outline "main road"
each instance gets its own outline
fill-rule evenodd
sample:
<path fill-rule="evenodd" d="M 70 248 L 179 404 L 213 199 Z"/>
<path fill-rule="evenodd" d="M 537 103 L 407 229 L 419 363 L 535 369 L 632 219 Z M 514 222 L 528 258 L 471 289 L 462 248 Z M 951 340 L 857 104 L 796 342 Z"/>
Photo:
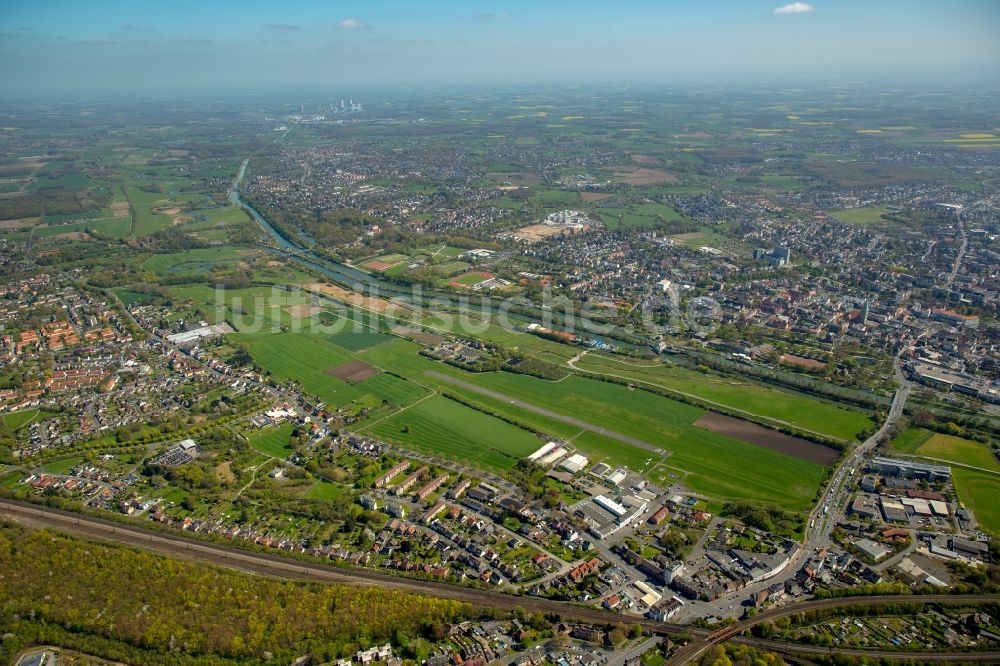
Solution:
<path fill-rule="evenodd" d="M 740 633 L 759 623 L 806 611 L 850 605 L 871 605 L 883 603 L 925 603 L 930 600 L 947 603 L 1000 601 L 1000 595 L 904 595 L 888 597 L 859 597 L 810 601 L 769 610 L 754 617 L 713 633 L 703 629 L 615 614 L 598 609 L 533 597 L 523 597 L 492 590 L 477 589 L 440 582 L 405 578 L 368 570 L 343 568 L 298 561 L 290 558 L 247 551 L 234 547 L 200 541 L 182 536 L 157 532 L 145 528 L 18 501 L 0 500 L 0 514 L 30 526 L 54 529 L 96 539 L 118 543 L 176 557 L 199 560 L 260 574 L 344 584 L 375 585 L 469 603 L 475 607 L 518 608 L 601 625 L 616 622 L 640 626 L 651 633 L 663 635 L 686 635 L 695 639 L 671 658 L 671 663 L 685 663 L 701 654 L 710 645 L 729 640 L 769 649 L 808 654 L 831 653 L 828 649 L 749 637 L 736 637 Z M 1000 652 L 977 653 L 930 653 L 927 660 L 1000 661 Z M 912 653 L 873 650 L 852 650 L 852 654 L 877 657 L 890 656 L 909 657 Z"/>
<path fill-rule="evenodd" d="M 910 389 L 904 379 L 899 384 L 885 420 L 879 430 L 853 449 L 840 461 L 821 498 L 810 514 L 805 529 L 803 547 L 796 552 L 786 568 L 791 576 L 797 571 L 801 562 L 818 548 L 828 545 L 836 517 L 839 513 L 840 496 L 855 467 L 862 463 L 866 455 L 876 448 L 902 415 Z M 711 635 L 697 638 L 673 655 L 669 661 L 671 665 L 685 664 L 695 660 L 713 645 L 727 640 L 734 635 L 728 631 L 721 631 Z M 746 628 L 759 622 L 746 621 L 735 626 Z M 764 613 L 755 617 L 775 618 L 776 614 Z M 801 608 L 796 604 L 779 610 Z M 897 355 L 896 363 L 897 373 L 899 360 Z"/>
<path fill-rule="evenodd" d="M 895 363 L 899 384 L 886 417 L 881 427 L 861 444 L 855 447 L 840 461 L 821 498 L 810 514 L 805 530 L 804 546 L 806 550 L 827 545 L 835 522 L 834 518 L 839 510 L 838 499 L 852 473 L 888 434 L 903 414 L 905 403 L 911 388 L 902 376 L 899 367 L 899 358 L 898 354 Z"/>

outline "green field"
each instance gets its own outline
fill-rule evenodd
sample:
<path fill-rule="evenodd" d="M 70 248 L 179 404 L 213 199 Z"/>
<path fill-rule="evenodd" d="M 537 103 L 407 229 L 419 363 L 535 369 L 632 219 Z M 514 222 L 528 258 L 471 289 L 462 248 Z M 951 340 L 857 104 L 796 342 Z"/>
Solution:
<path fill-rule="evenodd" d="M 55 474 L 64 474 L 77 465 L 83 462 L 83 458 L 79 456 L 51 461 L 43 465 L 43 469 L 47 472 Z"/>
<path fill-rule="evenodd" d="M 675 209 L 671 206 L 665 204 L 655 203 L 637 205 L 634 210 L 641 215 L 649 215 L 661 217 L 668 221 L 677 221 L 683 219 L 682 215 Z"/>
<path fill-rule="evenodd" d="M 127 193 L 129 202 L 134 212 L 134 219 L 133 236 L 140 237 L 148 235 L 174 224 L 174 219 L 171 215 L 156 211 L 171 208 L 182 208 L 188 203 L 204 199 L 204 194 L 186 193 L 169 193 L 179 185 L 170 180 L 162 186 L 167 192 L 148 192 L 141 189 L 138 184 L 134 182 L 127 185 Z"/>
<path fill-rule="evenodd" d="M 967 508 L 971 509 L 982 529 L 1000 537 L 1000 504 L 997 500 L 1000 495 L 1000 476 L 959 467 L 955 467 L 951 469 L 959 498 Z"/>
<path fill-rule="evenodd" d="M 453 280 L 456 283 L 461 285 L 471 287 L 490 278 L 477 274 L 476 273 L 469 273 L 458 277 Z"/>
<path fill-rule="evenodd" d="M 984 444 L 955 436 L 947 435 L 920 428 L 907 428 L 890 443 L 893 449 L 901 452 L 974 467 L 980 469 L 972 469 L 955 465 L 951 466 L 954 484 L 960 500 L 972 510 L 981 526 L 992 534 L 1000 535 L 1000 504 L 997 500 L 1000 495 L 1000 465 L 990 449 Z"/>
<path fill-rule="evenodd" d="M 463 261 L 448 261 L 446 262 L 434 265 L 434 271 L 440 275 L 447 277 L 460 273 L 469 269 L 471 264 Z"/>
<path fill-rule="evenodd" d="M 428 371 L 449 375 L 561 414 L 576 417 L 669 450 L 672 454 L 663 465 L 681 470 L 685 481 L 693 490 L 715 498 L 744 498 L 779 503 L 790 508 L 803 509 L 808 506 L 826 472 L 822 466 L 698 428 L 692 425 L 705 411 L 644 391 L 575 376 L 556 382 L 503 372 L 478 374 L 465 372 L 416 355 L 417 345 L 397 340 L 362 354 L 365 359 L 427 384 L 433 384 L 485 408 L 551 435 L 568 438 L 595 462 L 603 458 L 614 464 L 624 464 L 638 471 L 649 470 L 646 464 L 655 454 L 591 432 L 581 432 L 578 427 L 510 405 L 507 401 L 491 398 L 426 375 Z"/>
<path fill-rule="evenodd" d="M 144 301 L 148 298 L 147 294 L 126 288 L 115 289 L 115 293 L 122 302 L 126 306 Z"/>
<path fill-rule="evenodd" d="M 364 350 L 394 339 L 393 336 L 365 328 L 354 331 L 352 327 L 347 329 L 331 335 L 327 339 L 334 344 L 347 350 L 353 352 Z M 350 327 L 350 321 L 347 326 Z"/>
<path fill-rule="evenodd" d="M 221 242 L 226 240 L 227 236 L 226 227 L 233 227 L 250 223 L 250 218 L 242 209 L 234 206 L 198 209 L 189 211 L 185 214 L 193 220 L 179 227 L 184 231 L 192 233 L 202 239 L 213 242 Z"/>
<path fill-rule="evenodd" d="M 199 306 L 207 306 L 202 309 L 214 324 L 227 319 L 238 331 L 257 330 L 254 326 L 277 327 L 282 324 L 290 324 L 294 322 L 303 328 L 308 328 L 311 324 L 309 319 L 292 316 L 287 310 L 290 306 L 313 304 L 310 295 L 302 291 L 287 291 L 279 287 L 259 286 L 244 288 L 231 288 L 221 289 L 208 284 L 197 284 L 171 287 L 170 291 L 178 301 L 189 299 Z"/>
<path fill-rule="evenodd" d="M 654 364 L 596 354 L 588 354 L 576 362 L 576 368 L 598 374 L 612 375 L 686 393 L 733 409 L 744 410 L 753 414 L 785 422 L 791 425 L 841 439 L 853 440 L 857 434 L 873 425 L 871 419 L 863 413 L 844 408 L 812 397 L 766 386 L 732 377 L 715 376 L 672 365 Z"/>
<path fill-rule="evenodd" d="M 157 254 L 152 256 L 143 263 L 143 268 L 159 275 L 165 275 L 177 273 L 204 273 L 210 271 L 214 266 L 222 264 L 230 264 L 249 257 L 255 253 L 247 250 L 235 248 L 201 248 L 166 254 Z"/>
<path fill-rule="evenodd" d="M 360 383 L 352 385 L 328 373 L 327 370 L 351 360 L 351 355 L 330 342 L 323 336 L 307 332 L 292 333 L 254 334 L 250 335 L 234 334 L 228 337 L 235 342 L 247 342 L 251 354 L 256 364 L 280 381 L 293 379 L 299 382 L 306 393 L 318 396 L 330 406 L 339 407 L 346 406 L 355 401 L 363 401 L 366 406 L 376 406 L 383 400 L 398 406 L 412 403 L 427 393 L 426 389 L 383 372 Z"/>
<path fill-rule="evenodd" d="M 431 257 L 435 257 L 439 259 L 453 259 L 466 252 L 466 249 L 453 247 L 446 245 L 436 245 L 418 248 L 414 254 L 426 255 Z"/>
<path fill-rule="evenodd" d="M 293 430 L 292 424 L 285 423 L 275 427 L 270 427 L 247 434 L 249 443 L 252 447 L 269 456 L 280 458 L 285 458 L 294 451 L 288 442 Z"/>
<path fill-rule="evenodd" d="M 550 206 L 572 206 L 580 202 L 579 194 L 574 191 L 548 190 L 543 190 L 534 195 L 534 198 L 543 205 Z"/>
<path fill-rule="evenodd" d="M 623 225 L 629 227 L 646 227 L 659 225 L 664 222 L 677 221 L 682 219 L 679 213 L 671 207 L 664 204 L 642 204 L 631 209 L 623 208 L 601 208 L 596 211 L 605 226 L 611 229 L 616 229 Z"/>
<path fill-rule="evenodd" d="M 112 238 L 126 238 L 130 232 L 130 222 L 128 217 L 124 218 L 108 218 L 94 219 L 76 223 L 40 226 L 33 229 L 33 236 L 41 238 L 54 236 L 67 233 L 89 233 L 93 231 L 96 235 Z"/>
<path fill-rule="evenodd" d="M 887 207 L 872 207 L 848 209 L 830 212 L 831 216 L 845 223 L 863 225 L 871 224 L 885 221 L 882 216 L 891 212 Z"/>
<path fill-rule="evenodd" d="M 5 426 L 12 431 L 25 427 L 35 422 L 53 415 L 52 414 L 38 409 L 29 409 L 10 413 L 1 417 Z"/>
<path fill-rule="evenodd" d="M 498 419 L 484 414 L 442 396 L 433 396 L 363 430 L 379 437 L 418 449 L 440 454 L 451 459 L 470 462 L 488 468 L 509 469 L 544 443 L 529 432 Z"/>
<path fill-rule="evenodd" d="M 913 453 L 934 434 L 932 431 L 921 428 L 908 428 L 895 437 L 891 442 L 891 448 L 897 451 L 909 453 Z"/>
<path fill-rule="evenodd" d="M 307 490 L 303 497 L 310 499 L 315 499 L 331 501 L 337 498 L 342 494 L 343 490 L 341 487 L 333 483 L 321 480 Z"/>
<path fill-rule="evenodd" d="M 891 445 L 894 449 L 920 456 L 977 467 L 1000 474 L 1000 464 L 987 445 L 960 437 L 933 432 L 919 428 L 909 428 L 892 441 Z"/>
<path fill-rule="evenodd" d="M 702 230 L 697 232 L 678 234 L 672 237 L 676 241 L 684 244 L 690 247 L 700 247 L 704 246 L 722 249 L 733 244 L 733 239 L 715 232 Z"/>

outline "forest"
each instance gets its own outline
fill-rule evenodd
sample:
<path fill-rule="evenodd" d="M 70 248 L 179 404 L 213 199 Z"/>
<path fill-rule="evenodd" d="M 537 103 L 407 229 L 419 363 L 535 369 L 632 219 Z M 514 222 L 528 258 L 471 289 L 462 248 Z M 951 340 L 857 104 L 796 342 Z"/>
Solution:
<path fill-rule="evenodd" d="M 441 637 L 445 624 L 476 616 L 468 604 L 380 588 L 297 582 L 256 576 L 206 564 L 172 559 L 118 546 L 95 543 L 44 530 L 33 530 L 0 520 L 0 635 L 11 633 L 0 645 L 0 661 L 34 641 L 55 641 L 84 652 L 139 663 L 261 663 L 271 658 L 276 663 L 290 663 L 300 655 L 310 654 L 324 662 L 379 643 L 392 642 L 407 656 L 417 659 L 426 640 Z M 174 659 L 185 654 L 189 661 Z"/>

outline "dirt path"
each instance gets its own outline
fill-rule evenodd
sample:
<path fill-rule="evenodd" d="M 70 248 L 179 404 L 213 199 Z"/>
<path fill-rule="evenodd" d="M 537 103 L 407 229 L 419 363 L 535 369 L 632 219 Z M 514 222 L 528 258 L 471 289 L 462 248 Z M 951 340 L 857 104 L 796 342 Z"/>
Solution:
<path fill-rule="evenodd" d="M 256 476 L 259 469 L 275 460 L 276 459 L 270 456 L 267 460 L 252 468 L 252 475 L 250 481 L 241 488 L 238 491 L 234 499 L 238 499 L 242 494 L 246 490 L 256 481 Z"/>
<path fill-rule="evenodd" d="M 514 406 L 536 414 L 557 420 L 654 453 L 658 455 L 663 455 L 664 448 L 636 438 L 586 422 L 576 418 L 557 413 L 511 397 L 507 395 L 460 380 L 438 372 L 430 371 L 426 375 L 433 378 L 488 397 L 503 401 Z"/>
<path fill-rule="evenodd" d="M 374 421 L 367 423 L 357 431 L 362 432 L 369 430 L 376 425 L 405 411 L 438 394 L 437 390 L 431 389 L 431 393 L 393 412 Z"/>

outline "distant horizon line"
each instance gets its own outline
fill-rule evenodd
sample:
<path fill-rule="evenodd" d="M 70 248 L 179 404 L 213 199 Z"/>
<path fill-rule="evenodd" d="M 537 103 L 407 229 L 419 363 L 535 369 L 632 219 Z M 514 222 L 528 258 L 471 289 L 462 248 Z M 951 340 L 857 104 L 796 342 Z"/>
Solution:
<path fill-rule="evenodd" d="M 338 90 L 407 91 L 429 87 L 440 90 L 461 88 L 507 90 L 519 87 L 534 91 L 540 88 L 626 91 L 644 85 L 664 90 L 677 89 L 695 90 L 700 87 L 706 90 L 723 86 L 740 91 L 765 85 L 778 88 L 823 89 L 838 87 L 865 89 L 878 87 L 901 92 L 946 92 L 961 88 L 973 92 L 1000 92 L 1000 70 L 986 66 L 981 70 L 964 69 L 960 72 L 930 72 L 907 70 L 861 75 L 855 72 L 751 73 L 729 73 L 677 75 L 637 75 L 629 77 L 587 77 L 573 78 L 561 76 L 530 78 L 440 78 L 385 80 L 347 79 L 339 81 L 210 84 L 98 87 L 87 85 L 62 87 L 8 87 L 5 92 L 5 102 L 59 98 L 82 95 L 89 101 L 104 99 L 120 99 L 123 95 L 148 100 L 184 95 L 202 98 L 234 95 L 253 96 L 268 96 L 288 94 L 326 95 Z"/>

